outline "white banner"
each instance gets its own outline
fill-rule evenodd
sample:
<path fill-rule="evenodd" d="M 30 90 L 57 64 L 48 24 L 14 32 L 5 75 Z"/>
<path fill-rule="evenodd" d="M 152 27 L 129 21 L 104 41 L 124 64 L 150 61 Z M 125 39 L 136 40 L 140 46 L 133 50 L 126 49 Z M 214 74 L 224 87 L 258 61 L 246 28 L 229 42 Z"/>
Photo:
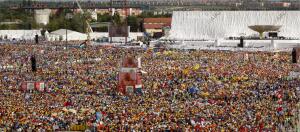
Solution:
<path fill-rule="evenodd" d="M 34 84 L 33 82 L 28 82 L 27 85 L 27 90 L 34 90 L 35 85 Z"/>
<path fill-rule="evenodd" d="M 137 68 L 121 68 L 121 70 L 119 71 L 126 73 L 132 73 L 137 72 Z"/>

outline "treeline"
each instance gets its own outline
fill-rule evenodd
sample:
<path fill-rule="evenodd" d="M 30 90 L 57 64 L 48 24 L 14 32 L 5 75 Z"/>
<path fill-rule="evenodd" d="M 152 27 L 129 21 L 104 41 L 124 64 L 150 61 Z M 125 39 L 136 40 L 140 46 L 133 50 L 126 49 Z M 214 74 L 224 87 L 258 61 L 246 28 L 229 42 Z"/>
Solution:
<path fill-rule="evenodd" d="M 23 9 L 15 10 L 0 9 L 0 30 L 4 30 L 25 29 L 42 29 L 50 31 L 54 31 L 60 29 L 65 29 L 65 28 L 76 31 L 81 32 L 86 32 L 87 22 L 86 24 L 87 15 L 82 15 L 81 13 L 73 14 L 72 11 L 67 9 L 58 11 L 57 13 L 50 16 L 50 22 L 46 25 L 40 25 L 35 22 L 34 15 L 33 11 Z M 152 12 L 144 12 L 140 15 L 136 16 L 127 16 L 127 23 L 130 27 L 130 30 L 134 32 L 143 31 L 143 19 L 149 17 L 171 17 L 171 14 L 163 15 L 156 15 Z M 114 17 L 109 15 L 111 14 L 107 13 L 105 14 L 97 14 L 97 21 L 90 21 L 90 23 L 98 25 L 96 31 L 104 32 L 108 32 L 108 23 L 113 21 L 120 24 L 122 19 L 117 12 Z M 1 24 L 1 22 L 19 22 L 15 24 Z M 69 19 L 66 18 L 66 14 L 72 14 L 73 16 Z"/>
<path fill-rule="evenodd" d="M 27 11 L 23 10 L 25 9 L 14 10 L 0 9 L 0 29 L 3 30 L 23 29 L 34 29 L 39 28 L 39 25 L 35 23 L 34 16 L 33 12 Z M 4 23 L 11 22 L 16 22 L 16 24 L 2 24 L 2 22 L 6 22 Z"/>

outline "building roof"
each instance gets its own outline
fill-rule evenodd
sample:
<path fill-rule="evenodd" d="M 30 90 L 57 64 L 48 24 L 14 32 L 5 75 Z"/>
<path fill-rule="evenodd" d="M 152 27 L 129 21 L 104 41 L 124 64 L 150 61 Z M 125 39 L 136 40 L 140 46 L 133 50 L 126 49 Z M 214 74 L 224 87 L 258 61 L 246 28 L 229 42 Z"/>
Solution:
<path fill-rule="evenodd" d="M 147 29 L 163 29 L 161 28 L 165 27 L 164 24 L 144 24 L 144 28 Z"/>
<path fill-rule="evenodd" d="M 171 24 L 172 18 L 145 18 L 144 21 L 144 28 L 147 29 L 162 29 L 164 27 L 169 27 L 167 26 L 171 27 Z"/>
<path fill-rule="evenodd" d="M 171 25 L 172 18 L 145 18 L 144 21 L 144 23 L 165 23 L 169 25 Z"/>

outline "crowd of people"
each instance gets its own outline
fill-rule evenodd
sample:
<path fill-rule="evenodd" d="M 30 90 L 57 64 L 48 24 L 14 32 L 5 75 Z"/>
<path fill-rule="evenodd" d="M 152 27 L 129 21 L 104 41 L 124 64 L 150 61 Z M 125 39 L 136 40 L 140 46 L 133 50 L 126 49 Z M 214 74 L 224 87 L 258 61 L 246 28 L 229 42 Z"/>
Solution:
<path fill-rule="evenodd" d="M 29 44 L 18 45 L 14 44 L 0 44 L 0 131 L 23 131 L 27 130 L 40 131 L 50 131 L 82 129 L 88 131 L 184 131 L 188 132 L 193 131 L 265 131 L 296 130 L 297 125 L 299 95 L 300 89 L 300 80 L 288 77 L 290 72 L 297 70 L 297 66 L 291 63 L 291 53 L 285 52 L 276 53 L 264 52 L 207 51 L 203 50 L 196 51 L 178 50 L 133 49 L 112 47 L 90 46 L 85 48 L 67 47 L 53 43 L 44 43 L 39 45 Z M 127 56 L 142 57 L 142 69 L 143 94 L 123 95 L 118 92 L 118 74 L 122 59 Z M 32 91 L 24 91 L 20 89 L 22 83 L 28 81 L 41 81 L 46 83 L 46 92 Z M 29 57 L 35 55 L 37 62 L 37 72 L 32 72 Z"/>

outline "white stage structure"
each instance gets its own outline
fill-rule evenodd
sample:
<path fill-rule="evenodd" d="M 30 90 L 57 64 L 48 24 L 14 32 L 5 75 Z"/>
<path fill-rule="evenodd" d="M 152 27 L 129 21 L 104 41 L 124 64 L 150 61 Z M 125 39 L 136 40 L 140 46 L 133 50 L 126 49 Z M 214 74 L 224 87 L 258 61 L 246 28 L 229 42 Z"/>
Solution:
<path fill-rule="evenodd" d="M 257 25 L 278 25 L 282 26 L 279 31 L 278 35 L 283 36 L 289 38 L 300 38 L 300 11 L 174 11 L 172 19 L 172 27 L 170 33 L 169 39 L 180 40 L 210 40 L 223 39 L 229 37 L 252 36 L 258 36 L 258 33 L 250 29 L 248 26 Z"/>

